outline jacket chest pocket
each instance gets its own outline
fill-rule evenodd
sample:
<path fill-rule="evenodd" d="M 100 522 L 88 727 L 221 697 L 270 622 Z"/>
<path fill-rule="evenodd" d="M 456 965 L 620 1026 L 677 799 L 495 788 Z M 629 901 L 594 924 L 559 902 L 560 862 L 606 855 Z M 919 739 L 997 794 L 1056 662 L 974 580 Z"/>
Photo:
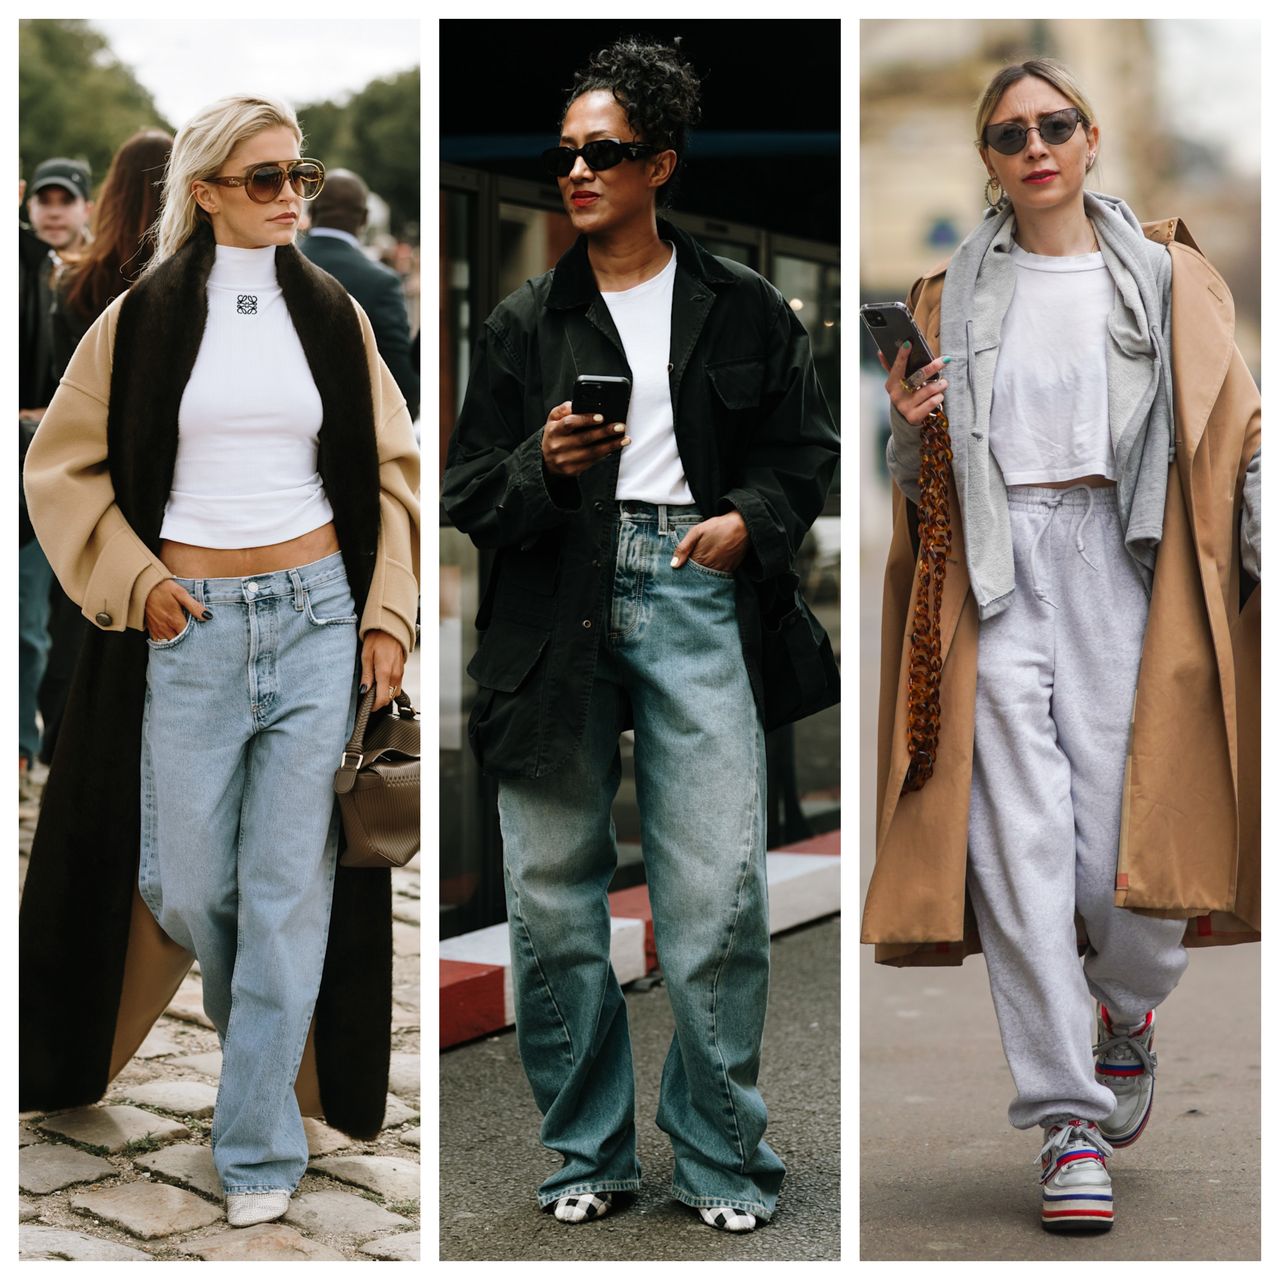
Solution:
<path fill-rule="evenodd" d="M 706 373 L 712 389 L 713 399 L 732 415 L 758 409 L 761 403 L 764 381 L 764 360 L 759 356 L 706 367 Z"/>

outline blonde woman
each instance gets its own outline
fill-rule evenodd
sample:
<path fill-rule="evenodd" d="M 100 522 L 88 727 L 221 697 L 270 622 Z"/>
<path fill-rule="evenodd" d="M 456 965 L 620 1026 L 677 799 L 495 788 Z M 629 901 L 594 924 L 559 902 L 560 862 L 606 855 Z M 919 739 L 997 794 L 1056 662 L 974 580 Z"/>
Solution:
<path fill-rule="evenodd" d="M 886 575 L 877 854 L 862 933 L 885 964 L 953 964 L 980 947 L 986 959 L 1001 1037 L 1016 1089 L 1008 1118 L 1019 1130 L 1040 1126 L 1041 1223 L 1048 1230 L 1108 1229 L 1115 1213 L 1108 1157 L 1141 1137 L 1152 1111 L 1156 1066 L 1153 1011 L 1177 986 L 1190 946 L 1258 938 L 1258 638 L 1261 454 L 1259 393 L 1235 345 L 1230 293 L 1178 218 L 1141 224 L 1121 199 L 1084 190 L 1102 141 L 1096 114 L 1068 70 L 1048 59 L 1002 68 L 980 99 L 975 140 L 987 175 L 988 214 L 948 261 L 915 284 L 910 302 L 943 380 L 913 390 L 903 382 L 906 352 L 887 368 L 892 432 L 886 455 L 895 484 L 895 536 Z M 913 505 L 919 503 L 920 424 L 941 403 L 950 421 L 953 547 L 943 598 L 940 739 L 933 776 L 920 790 L 904 790 L 908 759 L 904 688 L 915 563 Z"/>
<path fill-rule="evenodd" d="M 389 1048 L 389 875 L 341 870 L 331 781 L 363 687 L 376 686 L 379 707 L 395 696 L 415 636 L 418 456 L 407 411 L 358 306 L 293 247 L 304 204 L 322 187 L 324 166 L 301 155 L 302 133 L 290 107 L 268 98 L 228 97 L 199 112 L 175 137 L 153 257 L 141 281 L 106 310 L 78 347 L 29 452 L 24 478 L 33 524 L 63 586 L 96 626 L 78 668 L 32 854 L 22 914 L 23 1107 L 94 1101 L 137 1039 L 138 965 L 149 916 L 200 964 L 205 1006 L 223 1047 L 211 1143 L 232 1226 L 279 1218 L 308 1163 L 299 1072 L 312 1029 L 319 1100 L 330 1122 L 368 1137 L 381 1123 Z M 88 1011 L 70 1044 L 58 997 L 74 963 Z"/>

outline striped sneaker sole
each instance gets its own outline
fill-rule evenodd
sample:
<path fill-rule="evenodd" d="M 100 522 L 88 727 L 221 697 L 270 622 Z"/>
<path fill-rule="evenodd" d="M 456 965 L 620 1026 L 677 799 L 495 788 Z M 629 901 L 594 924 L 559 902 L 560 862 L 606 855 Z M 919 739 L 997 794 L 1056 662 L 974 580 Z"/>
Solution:
<path fill-rule="evenodd" d="M 1085 1193 L 1044 1193 L 1042 1199 L 1042 1226 L 1048 1231 L 1109 1230 L 1113 1223 L 1113 1206 L 1111 1193 L 1099 1192 Z"/>

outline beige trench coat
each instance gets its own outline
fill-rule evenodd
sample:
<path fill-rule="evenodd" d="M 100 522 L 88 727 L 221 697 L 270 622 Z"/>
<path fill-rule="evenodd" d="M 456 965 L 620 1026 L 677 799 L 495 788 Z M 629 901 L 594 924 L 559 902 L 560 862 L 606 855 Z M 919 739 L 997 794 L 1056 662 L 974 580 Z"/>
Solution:
<path fill-rule="evenodd" d="M 1179 218 L 1143 224 L 1147 237 L 1167 246 L 1172 258 L 1172 349 L 1176 457 L 1171 469 L 1131 727 L 1116 875 L 1116 905 L 1148 914 L 1187 919 L 1188 946 L 1260 940 L 1260 585 L 1240 605 L 1239 523 L 1244 472 L 1260 443 L 1260 394 L 1234 342 L 1234 302 L 1220 275 L 1203 256 Z M 981 947 L 965 888 L 979 616 L 969 586 L 954 482 L 950 487 L 953 534 L 942 606 L 941 732 L 935 774 L 920 792 L 900 794 L 908 763 L 905 715 L 909 625 L 916 588 L 913 510 L 895 486 L 893 535 L 885 572 L 877 763 L 876 864 L 865 903 L 862 942 L 876 944 L 875 961 L 894 965 L 957 964 Z M 909 296 L 916 322 L 933 351 L 938 351 L 944 263 L 916 282 Z"/>

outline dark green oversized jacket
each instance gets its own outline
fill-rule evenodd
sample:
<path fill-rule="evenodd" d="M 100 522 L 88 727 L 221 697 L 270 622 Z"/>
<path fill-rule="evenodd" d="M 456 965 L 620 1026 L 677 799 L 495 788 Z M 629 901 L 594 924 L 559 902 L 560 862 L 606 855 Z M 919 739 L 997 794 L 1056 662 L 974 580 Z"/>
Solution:
<path fill-rule="evenodd" d="M 577 374 L 632 376 L 621 341 L 596 284 L 581 237 L 552 270 L 530 281 L 499 304 L 481 329 L 463 406 L 448 451 L 441 499 L 449 518 L 481 548 L 496 548 L 498 555 L 475 623 L 483 638 L 468 670 L 481 689 L 470 718 L 470 741 L 484 770 L 497 776 L 534 777 L 551 773 L 568 759 L 582 736 L 601 638 L 607 633 L 617 533 L 617 453 L 574 479 L 548 478 L 542 464 L 541 433 L 551 407 L 571 399 Z M 838 698 L 838 680 L 828 640 L 798 597 L 793 561 L 805 533 L 821 511 L 838 455 L 838 435 L 815 375 L 808 336 L 779 291 L 751 269 L 708 253 L 680 229 L 660 221 L 659 234 L 676 245 L 669 374 L 678 448 L 691 494 L 704 517 L 740 510 L 750 535 L 750 552 L 736 575 L 739 626 L 752 689 L 767 729 L 833 704 Z"/>

